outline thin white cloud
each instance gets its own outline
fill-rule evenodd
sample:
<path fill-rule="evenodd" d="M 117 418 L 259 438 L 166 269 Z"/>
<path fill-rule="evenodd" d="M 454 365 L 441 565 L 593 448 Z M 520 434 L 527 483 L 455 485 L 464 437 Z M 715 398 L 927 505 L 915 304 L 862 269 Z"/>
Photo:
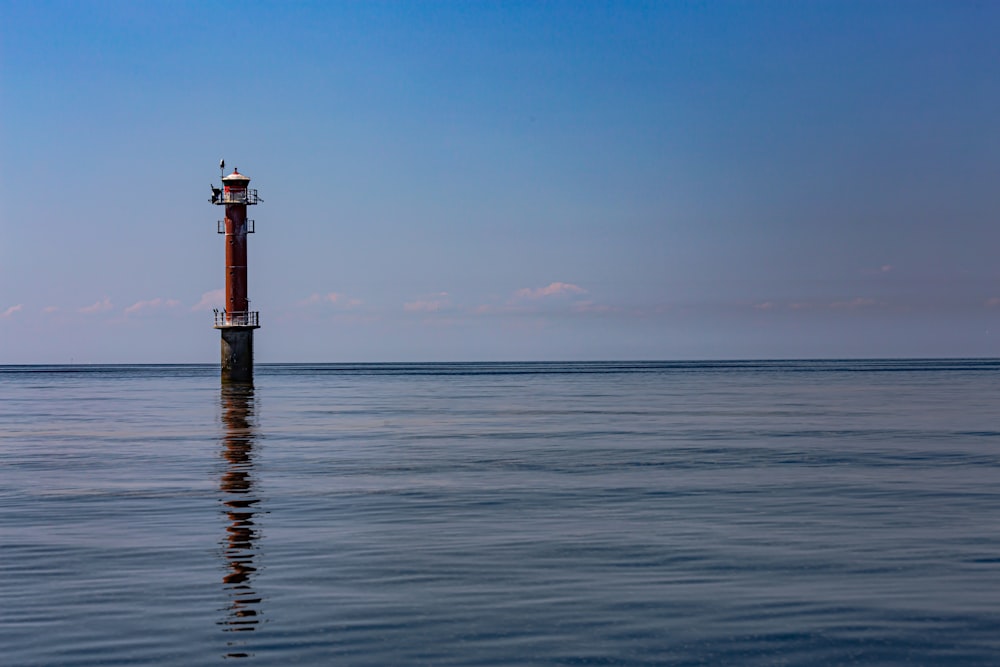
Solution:
<path fill-rule="evenodd" d="M 836 309 L 854 309 L 873 306 L 877 304 L 876 300 L 869 298 L 862 298 L 858 297 L 850 301 L 842 302 L 834 302 L 830 304 L 830 307 Z"/>
<path fill-rule="evenodd" d="M 466 310 L 477 315 L 510 315 L 543 316 L 561 313 L 574 313 L 578 315 L 595 315 L 624 312 L 623 307 L 596 302 L 591 299 L 569 298 L 589 294 L 588 290 L 575 284 L 557 281 L 543 287 L 531 288 L 523 288 L 515 291 L 505 303 L 487 303 Z M 429 304 L 412 304 L 411 309 L 416 310 L 418 305 L 426 309 Z"/>
<path fill-rule="evenodd" d="M 141 300 L 124 309 L 125 314 L 132 314 L 144 311 L 148 311 L 163 308 L 169 308 L 179 306 L 179 301 L 172 299 L 165 299 L 157 297 L 149 300 Z"/>
<path fill-rule="evenodd" d="M 1000 306 L 1000 297 L 992 297 L 985 302 L 985 306 L 992 308 Z"/>
<path fill-rule="evenodd" d="M 777 307 L 775 303 L 771 301 L 767 301 L 765 302 L 757 303 L 752 306 L 758 310 L 772 310 Z"/>
<path fill-rule="evenodd" d="M 23 310 L 23 304 L 17 304 L 7 308 L 1 315 L 0 313 L 0 318 L 9 318 L 14 314 Z"/>
<path fill-rule="evenodd" d="M 203 293 L 200 300 L 190 310 L 197 311 L 224 307 L 225 299 L 225 290 L 220 288 Z"/>
<path fill-rule="evenodd" d="M 405 312 L 416 313 L 431 313 L 440 311 L 449 307 L 451 303 L 447 292 L 441 292 L 431 296 L 406 303 L 402 306 Z"/>
<path fill-rule="evenodd" d="M 140 301 L 124 309 L 125 314 L 133 314 L 145 309 L 153 308 L 160 305 L 161 299 L 157 298 L 152 300 Z"/>
<path fill-rule="evenodd" d="M 500 314 L 517 315 L 542 315 L 558 312 L 574 312 L 578 314 L 620 312 L 621 308 L 597 303 L 592 300 L 566 298 L 590 293 L 584 287 L 571 283 L 556 281 L 545 286 L 532 288 L 522 288 L 514 291 L 505 303 L 488 303 L 467 309 L 467 311 L 479 315 L 496 315 Z M 416 310 L 416 304 L 412 307 Z"/>
<path fill-rule="evenodd" d="M 348 297 L 342 293 L 334 292 L 330 292 L 325 294 L 313 293 L 308 297 L 297 302 L 297 305 L 301 307 L 314 305 L 322 303 L 329 303 L 344 307 L 356 307 L 362 304 L 362 300 Z"/>
<path fill-rule="evenodd" d="M 91 314 L 108 311 L 112 309 L 113 305 L 109 297 L 105 296 L 103 300 L 100 300 L 89 306 L 83 307 L 78 309 L 78 312 L 85 314 Z"/>
<path fill-rule="evenodd" d="M 548 286 L 535 288 L 525 288 L 517 290 L 514 294 L 514 299 L 538 299 L 547 297 L 558 296 L 573 294 L 586 294 L 587 290 L 575 284 L 562 282 L 552 282 Z"/>
<path fill-rule="evenodd" d="M 440 301 L 436 301 L 416 300 L 418 301 L 408 302 L 403 305 L 404 312 L 417 313 L 427 313 L 436 312 L 440 310 L 444 307 L 444 303 Z"/>
<path fill-rule="evenodd" d="M 42 311 L 42 312 L 47 314 L 56 312 L 60 309 L 56 306 L 46 306 Z"/>
<path fill-rule="evenodd" d="M 322 301 L 322 297 L 319 293 L 314 293 L 308 297 L 304 299 L 299 301 L 297 305 L 304 306 L 316 304 Z"/>

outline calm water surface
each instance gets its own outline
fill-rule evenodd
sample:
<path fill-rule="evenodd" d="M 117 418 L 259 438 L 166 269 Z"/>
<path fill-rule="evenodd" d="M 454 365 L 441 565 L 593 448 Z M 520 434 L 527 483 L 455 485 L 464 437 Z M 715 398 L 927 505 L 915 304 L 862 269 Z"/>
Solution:
<path fill-rule="evenodd" d="M 0 367 L 0 663 L 14 665 L 200 665 L 235 659 L 246 664 L 439 665 L 942 665 L 1000 664 L 1000 361 L 933 361 L 366 365 L 276 365 L 259 367 L 255 391 L 221 391 L 215 366 Z"/>

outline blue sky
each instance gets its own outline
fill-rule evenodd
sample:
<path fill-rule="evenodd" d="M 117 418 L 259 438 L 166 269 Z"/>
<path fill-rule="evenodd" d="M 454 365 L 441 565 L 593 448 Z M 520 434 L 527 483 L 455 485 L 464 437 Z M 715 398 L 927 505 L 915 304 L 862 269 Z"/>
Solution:
<path fill-rule="evenodd" d="M 1000 4 L 983 2 L 15 2 L 0 0 L 0 363 L 212 362 L 219 356 L 210 313 L 223 283 L 223 246 L 214 229 L 222 210 L 207 203 L 221 157 L 251 177 L 265 203 L 251 210 L 258 232 L 250 238 L 250 297 L 262 320 L 256 340 L 257 361 L 361 361 L 551 359 L 707 359 L 825 357 L 997 356 L 1000 346 L 1000 227 L 996 221 L 1000 175 Z"/>

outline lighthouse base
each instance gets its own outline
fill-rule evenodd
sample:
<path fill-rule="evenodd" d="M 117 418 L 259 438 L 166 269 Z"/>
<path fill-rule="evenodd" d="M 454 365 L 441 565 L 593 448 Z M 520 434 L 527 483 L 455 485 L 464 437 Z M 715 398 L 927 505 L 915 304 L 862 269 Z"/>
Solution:
<path fill-rule="evenodd" d="M 253 332 L 255 327 L 228 327 L 221 329 L 221 379 L 223 384 L 253 385 Z"/>

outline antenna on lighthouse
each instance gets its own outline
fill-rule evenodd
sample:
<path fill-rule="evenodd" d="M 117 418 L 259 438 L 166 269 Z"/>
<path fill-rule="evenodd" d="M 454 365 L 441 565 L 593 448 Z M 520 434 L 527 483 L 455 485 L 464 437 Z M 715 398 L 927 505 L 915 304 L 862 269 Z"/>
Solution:
<path fill-rule="evenodd" d="M 225 163 L 224 159 L 220 159 L 219 165 L 220 171 L 220 177 L 224 176 L 224 173 Z"/>

